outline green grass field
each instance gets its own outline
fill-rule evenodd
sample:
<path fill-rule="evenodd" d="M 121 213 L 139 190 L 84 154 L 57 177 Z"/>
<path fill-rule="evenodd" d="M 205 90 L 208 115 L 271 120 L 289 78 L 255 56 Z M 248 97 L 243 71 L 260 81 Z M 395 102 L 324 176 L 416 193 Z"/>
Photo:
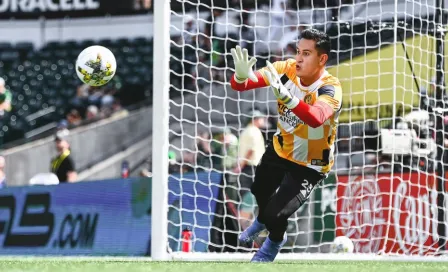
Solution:
<path fill-rule="evenodd" d="M 425 272 L 448 271 L 448 263 L 442 263 L 430 262 L 426 263 L 416 262 L 379 262 L 375 261 L 353 262 L 342 261 L 338 262 L 332 261 L 318 261 L 278 262 L 270 264 L 254 264 L 246 262 L 240 262 L 236 263 L 228 262 L 154 262 L 143 259 L 131 259 L 91 258 L 87 259 L 83 258 L 78 259 L 74 257 L 70 258 L 0 258 L 0 271 L 6 271 L 10 272 L 19 271 L 59 272 L 66 271 L 92 272 L 107 271 L 127 271 L 125 272 L 143 271 L 147 272 L 152 271 L 201 272 L 205 271 L 218 272 L 282 272 L 286 271 L 303 272 L 319 272 L 323 271 L 344 272 L 350 271 L 359 272 L 368 272 L 372 271 L 387 272 L 391 271 L 402 272 Z"/>

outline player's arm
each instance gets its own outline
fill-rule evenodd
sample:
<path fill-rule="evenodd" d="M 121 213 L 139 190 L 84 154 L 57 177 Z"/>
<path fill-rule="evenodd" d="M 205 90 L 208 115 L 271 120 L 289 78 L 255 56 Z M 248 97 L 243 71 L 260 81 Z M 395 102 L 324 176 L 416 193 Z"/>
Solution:
<path fill-rule="evenodd" d="M 317 101 L 312 105 L 307 105 L 304 101 L 300 101 L 295 107 L 291 109 L 293 113 L 311 127 L 315 128 L 320 126 L 328 120 L 341 106 L 341 102 L 342 92 L 340 86 L 326 85 L 319 88 Z"/>
<path fill-rule="evenodd" d="M 230 81 L 231 86 L 233 90 L 240 91 L 245 91 L 258 88 L 266 87 L 268 86 L 264 80 L 263 76 L 262 75 L 259 71 L 255 71 L 254 73 L 257 79 L 257 81 L 253 81 L 252 79 L 240 80 L 237 78 L 236 74 L 233 75 Z"/>
<path fill-rule="evenodd" d="M 323 86 L 318 91 L 318 99 L 314 105 L 309 105 L 294 96 L 284 87 L 276 70 L 271 63 L 267 62 L 268 71 L 266 71 L 266 75 L 270 84 L 273 88 L 273 92 L 277 99 L 287 107 L 298 117 L 308 125 L 313 128 L 319 127 L 333 115 L 337 111 L 340 106 L 341 96 L 341 92 L 339 87 L 329 86 Z"/>

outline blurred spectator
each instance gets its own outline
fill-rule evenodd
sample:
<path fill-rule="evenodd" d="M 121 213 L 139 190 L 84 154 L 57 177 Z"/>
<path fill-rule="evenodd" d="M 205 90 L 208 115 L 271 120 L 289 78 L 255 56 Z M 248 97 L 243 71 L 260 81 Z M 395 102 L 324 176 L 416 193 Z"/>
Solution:
<path fill-rule="evenodd" d="M 79 126 L 84 120 L 89 121 L 93 121 L 109 117 L 123 117 L 128 115 L 128 111 L 122 107 L 120 101 L 113 96 L 117 93 L 117 89 L 110 87 L 92 87 L 86 84 L 78 86 L 77 95 L 70 103 L 75 107 L 68 113 L 66 118 L 70 126 Z"/>
<path fill-rule="evenodd" d="M 152 173 L 147 169 L 143 169 L 139 172 L 139 176 L 141 177 L 150 178 L 152 177 Z"/>
<path fill-rule="evenodd" d="M 279 45 L 279 51 L 283 50 L 287 51 L 285 53 L 286 57 L 294 57 L 297 51 L 296 46 L 296 42 L 300 39 L 302 32 L 307 28 L 302 24 L 297 27 L 298 26 L 291 26 L 287 29 L 285 30 L 284 35 L 280 38 Z"/>
<path fill-rule="evenodd" d="M 206 55 L 202 52 L 198 52 L 198 56 L 199 60 L 196 64 L 196 69 L 193 69 L 192 73 L 196 80 L 196 83 L 200 89 L 204 88 L 207 84 L 209 84 L 212 79 L 212 72 L 211 68 L 206 62 Z"/>
<path fill-rule="evenodd" d="M 216 26 L 217 28 L 216 22 L 217 18 L 222 15 L 223 11 L 219 9 L 215 8 L 211 8 L 211 13 L 207 18 L 205 21 L 205 26 L 204 33 L 206 37 L 212 38 L 212 36 L 216 36 L 216 31 L 217 33 Z"/>
<path fill-rule="evenodd" d="M 87 109 L 86 115 L 86 119 L 89 120 L 93 120 L 98 118 L 99 111 L 97 106 L 93 105 L 90 105 Z"/>
<path fill-rule="evenodd" d="M 211 242 L 209 247 L 209 251 L 226 252 L 244 251 L 249 249 L 243 249 L 246 245 L 239 244 L 238 238 L 238 234 L 250 224 L 254 214 L 254 199 L 250 192 L 250 188 L 253 182 L 255 167 L 258 163 L 265 150 L 264 137 L 260 129 L 266 127 L 267 123 L 266 119 L 260 111 L 253 111 L 249 123 L 240 135 L 239 144 L 237 137 L 227 131 L 223 134 L 222 139 L 224 146 L 228 144 L 227 149 L 224 154 L 224 163 L 226 168 L 232 165 L 235 165 L 231 172 L 225 174 L 221 183 L 222 189 L 219 194 L 218 201 L 215 210 L 216 215 L 213 222 L 213 226 L 210 231 L 210 236 Z M 239 146 L 239 150 L 233 148 Z"/>
<path fill-rule="evenodd" d="M 0 156 L 0 188 L 2 188 L 6 187 L 6 175 L 4 169 L 5 171 L 5 158 L 2 156 Z"/>
<path fill-rule="evenodd" d="M 288 36 L 291 31 L 289 28 L 293 27 L 292 31 L 295 32 L 294 28 L 296 28 L 293 17 L 295 13 L 292 13 L 287 0 L 273 0 L 272 3 L 271 13 L 270 15 L 271 17 L 268 42 L 272 44 L 274 50 L 280 50 L 283 48 L 278 43 L 285 35 Z"/>
<path fill-rule="evenodd" d="M 113 95 L 115 91 L 113 90 L 109 89 L 105 91 L 104 94 L 101 99 L 101 107 L 107 107 L 112 105 L 114 101 L 114 99 Z"/>
<path fill-rule="evenodd" d="M 168 152 L 169 164 L 169 174 L 178 173 L 180 172 L 180 168 L 178 163 L 177 160 L 177 156 L 175 152 L 174 151 L 170 151 Z"/>
<path fill-rule="evenodd" d="M 253 194 L 251 193 L 247 193 L 243 195 L 241 199 L 241 203 L 238 207 L 238 217 L 241 230 L 244 230 L 251 225 L 252 222 L 256 211 L 256 200 Z"/>
<path fill-rule="evenodd" d="M 221 135 L 219 140 L 222 142 L 222 153 L 223 159 L 222 164 L 224 169 L 228 171 L 232 171 L 237 165 L 238 157 L 238 140 L 237 136 L 232 133 L 230 129 L 226 128 L 223 133 Z"/>
<path fill-rule="evenodd" d="M 76 182 L 77 178 L 77 175 L 74 162 L 71 155 L 70 150 L 70 146 L 67 140 L 68 133 L 63 132 L 57 132 L 55 140 L 56 147 L 58 154 L 51 162 L 51 172 L 55 174 L 58 178 L 60 183 L 71 182 Z"/>
<path fill-rule="evenodd" d="M 210 143 L 210 157 L 212 164 L 210 168 L 216 171 L 224 171 L 228 173 L 232 172 L 234 167 L 236 166 L 238 153 L 238 138 L 232 133 L 230 129 L 226 128 L 223 132 L 214 136 Z"/>
<path fill-rule="evenodd" d="M 11 105 L 12 95 L 10 90 L 6 89 L 5 85 L 5 81 L 4 79 L 0 77 L 0 115 L 4 115 L 4 111 L 8 111 L 8 113 L 11 109 Z"/>
<path fill-rule="evenodd" d="M 197 145 L 197 152 L 195 152 L 196 158 L 195 162 L 194 164 L 199 167 L 202 167 L 207 169 L 211 167 L 211 154 L 212 154 L 210 142 L 211 142 L 211 137 L 209 133 L 207 132 L 202 132 L 197 139 L 196 143 Z"/>
<path fill-rule="evenodd" d="M 82 118 L 80 114 L 77 109 L 72 109 L 67 115 L 67 120 L 69 124 L 74 126 L 78 125 L 82 122 Z"/>
<path fill-rule="evenodd" d="M 104 91 L 102 87 L 90 87 L 89 89 L 88 104 L 92 104 L 99 105 L 101 104 L 102 97 L 104 93 Z"/>
<path fill-rule="evenodd" d="M 112 111 L 112 107 L 108 106 L 110 107 L 102 107 L 100 110 L 100 115 L 102 118 L 106 118 L 111 116 L 113 112 Z"/>
<path fill-rule="evenodd" d="M 134 9 L 137 10 L 149 10 L 151 8 L 152 4 L 152 0 L 135 0 L 134 5 Z"/>
<path fill-rule="evenodd" d="M 84 83 L 80 85 L 79 85 L 77 89 L 77 96 L 83 98 L 87 98 L 89 94 L 89 90 L 91 89 L 91 86 L 85 83 Z"/>
<path fill-rule="evenodd" d="M 151 173 L 152 163 L 150 159 L 149 159 L 145 161 L 138 171 L 140 177 L 152 177 L 152 171 Z"/>
<path fill-rule="evenodd" d="M 260 129 L 267 128 L 267 120 L 265 116 L 260 111 L 256 110 L 251 112 L 252 117 L 249 123 L 243 131 L 240 136 L 239 142 L 238 165 L 234 169 L 234 173 L 245 173 L 252 180 L 254 168 L 259 162 L 261 158 L 265 151 L 265 142 L 263 134 Z"/>
<path fill-rule="evenodd" d="M 184 40 L 184 43 L 187 44 L 191 45 L 194 47 L 196 47 L 196 43 L 197 27 L 193 18 L 189 16 L 187 17 L 185 17 L 185 22 L 184 31 L 182 32 L 182 36 Z"/>
<path fill-rule="evenodd" d="M 84 103 L 86 103 L 88 99 L 90 87 L 88 84 L 83 84 L 77 87 L 77 93 L 76 97 L 71 100 L 71 104 L 76 107 L 82 107 Z"/>
<path fill-rule="evenodd" d="M 211 61 L 211 65 L 217 66 L 217 61 L 218 63 L 219 55 L 215 52 L 220 52 L 219 45 L 220 41 L 217 39 L 218 35 L 218 31 L 217 29 L 218 25 L 216 22 L 219 17 L 223 14 L 223 11 L 216 8 L 212 8 L 211 13 L 207 18 L 204 23 L 205 27 L 204 32 L 205 36 L 203 36 L 203 43 L 200 47 L 206 51 L 207 56 L 207 60 Z"/>
<path fill-rule="evenodd" d="M 127 116 L 129 114 L 128 110 L 124 109 L 121 104 L 120 100 L 116 99 L 115 99 L 112 105 L 111 110 L 112 110 L 111 117 L 114 118 L 119 118 Z"/>
<path fill-rule="evenodd" d="M 128 178 L 130 174 L 131 171 L 129 161 L 125 160 L 122 162 L 121 173 L 121 177 L 124 178 Z"/>
<path fill-rule="evenodd" d="M 261 130 L 268 127 L 268 121 L 265 115 L 261 112 L 257 110 L 251 111 L 251 118 L 248 125 L 246 127 L 242 132 L 240 136 L 239 143 L 238 164 L 234 169 L 234 173 L 240 173 L 238 186 L 239 190 L 238 194 L 234 198 L 237 203 L 241 203 L 247 194 L 251 194 L 250 189 L 253 182 L 256 167 L 259 163 L 265 151 L 265 138 Z M 249 225 L 253 215 L 246 212 L 243 212 L 238 215 L 240 226 L 242 230 Z M 240 212 L 242 210 L 247 211 L 247 206 L 241 207 L 242 203 L 237 207 Z M 240 223 L 244 221 L 244 225 Z"/>
<path fill-rule="evenodd" d="M 334 21 L 338 21 L 339 19 L 341 4 L 346 4 L 351 2 L 353 1 L 337 0 L 327 0 L 326 2 L 326 6 L 330 9 L 331 13 L 331 20 Z"/>
<path fill-rule="evenodd" d="M 57 130 L 60 131 L 68 129 L 68 122 L 66 120 L 62 120 L 58 123 L 57 128 Z"/>
<path fill-rule="evenodd" d="M 57 128 L 56 134 L 67 135 L 70 133 L 68 129 L 68 125 L 69 125 L 67 121 L 65 120 L 61 120 L 58 124 L 56 130 Z"/>
<path fill-rule="evenodd" d="M 250 23 L 249 18 L 249 13 L 245 12 L 243 12 L 241 16 L 241 46 L 242 48 L 246 48 L 248 51 L 248 55 L 253 57 L 254 53 L 254 42 L 256 38 L 256 34 L 255 27 Z"/>

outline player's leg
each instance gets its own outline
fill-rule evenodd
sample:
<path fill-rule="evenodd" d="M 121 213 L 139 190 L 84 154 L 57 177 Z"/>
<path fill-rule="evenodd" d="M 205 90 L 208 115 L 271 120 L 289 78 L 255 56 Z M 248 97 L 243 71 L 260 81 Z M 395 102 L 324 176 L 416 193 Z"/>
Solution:
<path fill-rule="evenodd" d="M 264 223 L 269 232 L 269 236 L 265 241 L 260 249 L 251 260 L 257 262 L 272 262 L 286 241 L 285 233 L 288 225 L 288 218 L 296 211 L 300 208 L 307 199 L 313 189 L 324 177 L 314 170 L 304 167 L 298 167 L 293 170 L 286 173 L 278 190 L 270 199 L 262 214 L 259 215 L 260 220 Z"/>
<path fill-rule="evenodd" d="M 259 215 L 263 213 L 270 199 L 275 193 L 279 186 L 286 172 L 286 168 L 280 164 L 275 163 L 279 158 L 275 153 L 272 146 L 268 146 L 267 150 L 256 169 L 254 182 L 251 187 L 251 191 L 256 199 L 259 212 L 258 213 Z M 254 221 L 245 231 L 240 234 L 239 239 L 241 243 L 251 243 L 259 234 L 261 232 L 266 229 L 264 222 L 257 217 Z"/>

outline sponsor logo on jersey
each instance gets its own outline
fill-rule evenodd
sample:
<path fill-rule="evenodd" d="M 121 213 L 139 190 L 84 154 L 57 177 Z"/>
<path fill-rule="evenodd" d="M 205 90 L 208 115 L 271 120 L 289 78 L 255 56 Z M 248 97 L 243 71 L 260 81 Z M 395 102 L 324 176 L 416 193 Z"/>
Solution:
<path fill-rule="evenodd" d="M 292 111 L 282 104 L 279 103 L 278 105 L 278 109 L 280 116 L 279 115 L 279 120 L 285 123 L 286 123 L 290 126 L 296 128 L 297 126 L 305 124 L 302 120 L 295 115 Z"/>
<path fill-rule="evenodd" d="M 304 97 L 303 101 L 307 104 L 311 105 L 312 103 L 313 98 L 312 94 L 308 94 Z"/>

